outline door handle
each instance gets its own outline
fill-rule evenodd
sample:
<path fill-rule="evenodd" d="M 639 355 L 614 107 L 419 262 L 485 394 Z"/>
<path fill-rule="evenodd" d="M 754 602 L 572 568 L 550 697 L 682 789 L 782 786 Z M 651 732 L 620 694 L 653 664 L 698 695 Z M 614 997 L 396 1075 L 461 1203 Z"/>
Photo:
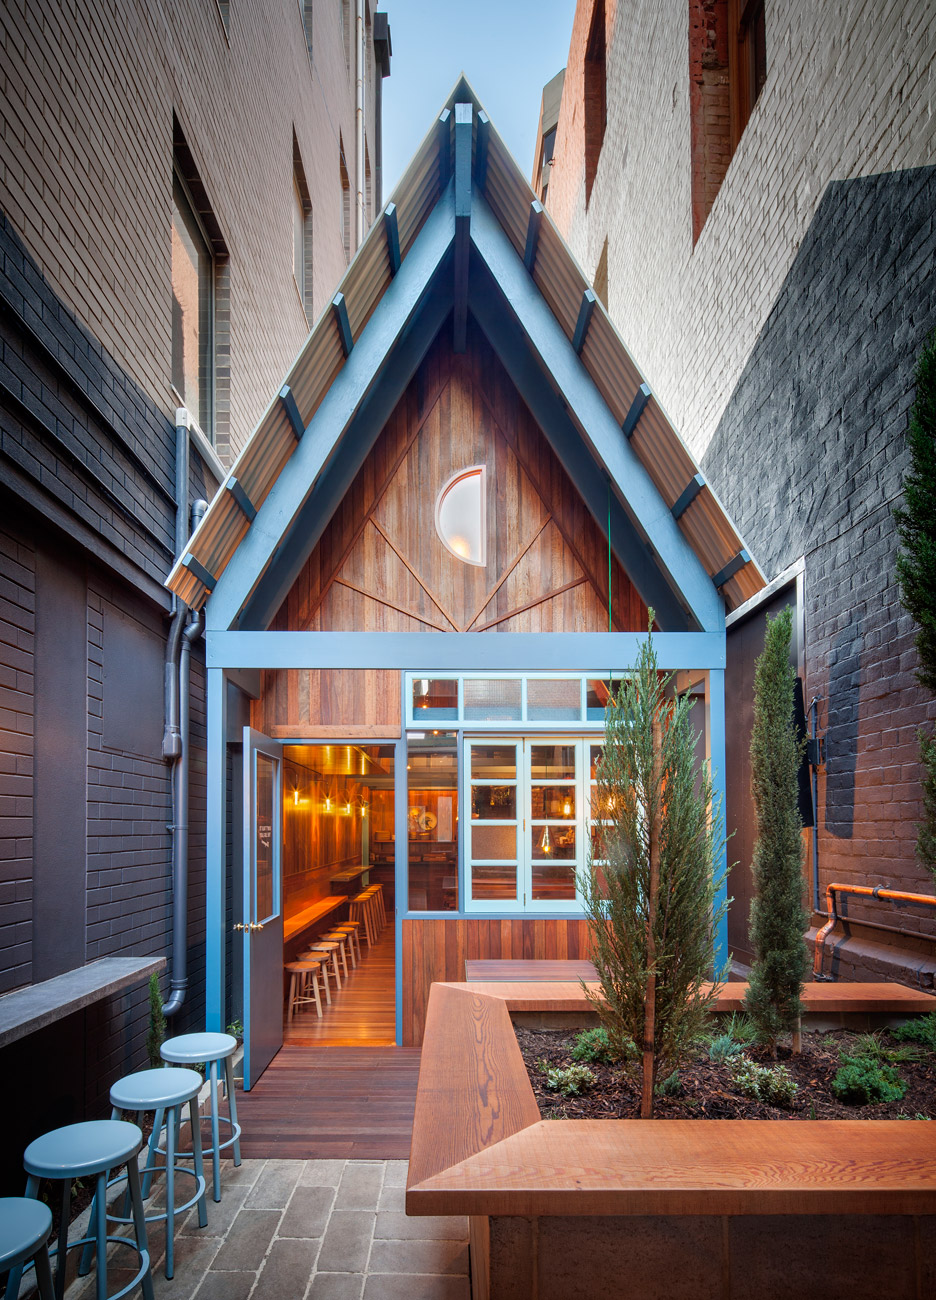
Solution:
<path fill-rule="evenodd" d="M 236 923 L 232 926 L 234 931 L 245 931 L 249 929 L 249 925 L 242 923 Z"/>
<path fill-rule="evenodd" d="M 252 931 L 262 931 L 264 928 L 264 923 L 250 922 L 246 928 Z"/>

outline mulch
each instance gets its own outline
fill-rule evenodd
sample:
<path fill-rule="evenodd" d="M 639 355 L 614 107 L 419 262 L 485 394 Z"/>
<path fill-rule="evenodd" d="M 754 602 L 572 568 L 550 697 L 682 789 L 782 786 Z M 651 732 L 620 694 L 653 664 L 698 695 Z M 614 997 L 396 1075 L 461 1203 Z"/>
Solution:
<path fill-rule="evenodd" d="M 931 1056 L 920 1062 L 900 1062 L 895 1065 L 908 1089 L 900 1101 L 860 1106 L 843 1104 L 831 1092 L 831 1081 L 841 1064 L 840 1049 L 854 1055 L 855 1034 L 840 1030 L 824 1033 L 802 1033 L 803 1053 L 793 1057 L 789 1046 L 779 1045 L 777 1062 L 771 1060 L 768 1049 L 746 1046 L 745 1053 L 761 1065 L 785 1064 L 799 1087 L 790 1109 L 767 1105 L 743 1095 L 732 1079 L 730 1065 L 710 1062 L 705 1045 L 679 1067 L 680 1095 L 654 1097 L 654 1118 L 747 1119 L 803 1120 L 816 1119 L 883 1119 L 936 1117 L 936 1058 Z M 574 1035 L 566 1030 L 538 1030 L 516 1025 L 516 1034 L 543 1119 L 623 1119 L 640 1117 L 640 1068 L 629 1073 L 621 1067 L 586 1062 L 598 1081 L 580 1096 L 566 1096 L 548 1089 L 538 1062 L 544 1059 L 552 1066 L 572 1065 L 571 1046 Z M 887 1036 L 887 1043 L 896 1047 L 898 1043 Z"/>

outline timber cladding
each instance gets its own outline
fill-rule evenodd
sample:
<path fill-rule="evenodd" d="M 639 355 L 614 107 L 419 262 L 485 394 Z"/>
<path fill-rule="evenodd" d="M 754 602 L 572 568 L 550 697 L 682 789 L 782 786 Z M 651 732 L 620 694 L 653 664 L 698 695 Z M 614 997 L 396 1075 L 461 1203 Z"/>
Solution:
<path fill-rule="evenodd" d="M 402 1046 L 419 1046 L 422 1042 L 430 990 L 432 982 L 458 982 L 465 981 L 465 960 L 504 959 L 546 960 L 587 959 L 590 955 L 588 924 L 584 918 L 521 918 L 458 917 L 439 919 L 407 919 L 402 922 Z"/>

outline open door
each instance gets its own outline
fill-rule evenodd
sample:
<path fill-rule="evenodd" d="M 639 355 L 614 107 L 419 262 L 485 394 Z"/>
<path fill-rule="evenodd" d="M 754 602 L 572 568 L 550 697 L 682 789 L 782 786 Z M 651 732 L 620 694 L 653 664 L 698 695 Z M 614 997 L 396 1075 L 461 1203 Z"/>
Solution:
<path fill-rule="evenodd" d="M 244 835 L 243 914 L 243 1001 L 244 1043 L 243 1078 L 245 1091 L 251 1089 L 283 1044 L 283 922 L 281 896 L 283 824 L 283 774 L 282 745 L 245 725 L 243 743 Z"/>

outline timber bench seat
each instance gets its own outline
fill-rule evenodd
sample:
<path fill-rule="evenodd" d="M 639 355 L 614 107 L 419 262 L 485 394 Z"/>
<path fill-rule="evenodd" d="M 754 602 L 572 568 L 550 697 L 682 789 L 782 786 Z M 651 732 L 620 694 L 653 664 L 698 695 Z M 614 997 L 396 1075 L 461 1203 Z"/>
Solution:
<path fill-rule="evenodd" d="M 288 919 L 284 921 L 284 940 L 288 941 L 332 914 L 348 902 L 348 897 L 344 895 L 333 895 L 315 902 Z"/>
<path fill-rule="evenodd" d="M 922 1300 L 936 1294 L 936 1122 L 809 1120 L 542 1120 L 510 1020 L 508 984 L 433 984 L 427 1013 L 405 1204 L 408 1215 L 470 1215 L 474 1299 L 575 1300 L 576 1297 L 620 1294 L 621 1261 L 627 1259 L 627 1294 L 650 1300 L 674 1295 L 673 1277 L 691 1278 L 696 1289 L 684 1293 L 729 1300 L 757 1294 L 762 1300 L 887 1296 L 888 1300 Z M 521 1001 L 533 1007 L 538 992 L 559 1009 L 576 995 L 568 986 L 526 984 Z"/>

